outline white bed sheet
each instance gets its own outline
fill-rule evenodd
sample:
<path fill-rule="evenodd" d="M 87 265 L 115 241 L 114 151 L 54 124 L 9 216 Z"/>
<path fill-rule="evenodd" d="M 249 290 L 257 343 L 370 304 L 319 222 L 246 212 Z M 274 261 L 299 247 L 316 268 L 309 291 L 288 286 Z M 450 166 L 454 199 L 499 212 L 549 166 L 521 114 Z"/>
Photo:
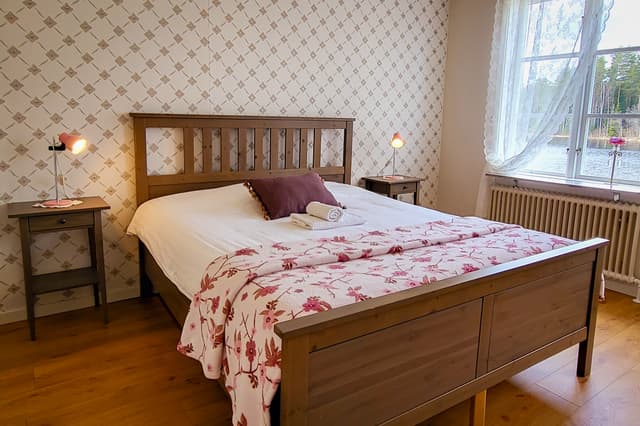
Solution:
<path fill-rule="evenodd" d="M 126 232 L 135 235 L 143 241 L 165 274 L 185 296 L 191 299 L 194 293 L 199 290 L 201 277 L 207 265 L 217 256 L 242 248 L 302 239 L 328 237 L 433 221 L 450 219 L 454 216 L 388 198 L 351 185 L 327 182 L 326 186 L 350 213 L 363 217 L 367 222 L 363 225 L 320 231 L 307 230 L 292 224 L 290 218 L 267 221 L 263 217 L 260 203 L 252 198 L 248 190 L 239 184 L 213 189 L 176 194 L 147 201 L 138 208 Z"/>

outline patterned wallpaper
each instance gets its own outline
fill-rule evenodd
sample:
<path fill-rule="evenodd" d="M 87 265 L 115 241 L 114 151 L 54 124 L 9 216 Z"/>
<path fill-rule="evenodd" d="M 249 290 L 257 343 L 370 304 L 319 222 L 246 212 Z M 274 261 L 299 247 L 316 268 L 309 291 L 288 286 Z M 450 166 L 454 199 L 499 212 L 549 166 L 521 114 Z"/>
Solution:
<path fill-rule="evenodd" d="M 6 202 L 52 198 L 53 188 L 50 153 L 44 148 L 53 135 L 70 129 L 86 136 L 92 145 L 78 157 L 65 153 L 61 156 L 69 196 L 100 195 L 112 206 L 103 216 L 107 278 L 110 300 L 137 295 L 137 242 L 124 234 L 135 207 L 134 157 L 130 111 L 217 114 L 343 116 L 355 117 L 354 132 L 353 183 L 366 175 L 392 172 L 390 166 L 383 168 L 393 153 L 387 143 L 394 131 L 400 131 L 408 143 L 398 153 L 398 172 L 425 177 L 423 200 L 426 205 L 433 205 L 436 197 L 447 25 L 447 0 L 201 0 L 197 1 L 105 0 L 1 0 L 0 13 L 0 323 L 24 317 L 24 295 L 17 221 L 6 218 Z M 86 236 L 80 231 L 38 235 L 33 243 L 34 268 L 40 273 L 85 265 L 88 261 Z M 91 304 L 90 288 L 43 295 L 38 301 L 37 315 Z"/>

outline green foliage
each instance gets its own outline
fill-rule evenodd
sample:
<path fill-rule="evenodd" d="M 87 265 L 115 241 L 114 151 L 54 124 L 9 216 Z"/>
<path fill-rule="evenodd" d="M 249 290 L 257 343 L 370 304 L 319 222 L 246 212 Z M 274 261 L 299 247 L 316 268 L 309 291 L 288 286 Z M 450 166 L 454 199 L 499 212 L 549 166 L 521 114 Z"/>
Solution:
<path fill-rule="evenodd" d="M 637 112 L 640 100 L 640 54 L 635 52 L 621 52 L 611 55 L 599 56 L 596 61 L 596 67 L 594 81 L 594 87 L 591 112 L 608 114 L 615 113 L 632 113 Z"/>

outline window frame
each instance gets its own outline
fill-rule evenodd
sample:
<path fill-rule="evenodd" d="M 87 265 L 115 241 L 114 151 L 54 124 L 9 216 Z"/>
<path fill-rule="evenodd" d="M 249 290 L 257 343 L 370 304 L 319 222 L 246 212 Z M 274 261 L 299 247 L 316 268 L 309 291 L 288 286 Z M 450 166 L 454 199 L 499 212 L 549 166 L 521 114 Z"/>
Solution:
<path fill-rule="evenodd" d="M 610 119 L 640 119 L 640 113 L 620 113 L 614 114 L 594 113 L 590 112 L 595 84 L 596 59 L 603 55 L 611 55 L 623 52 L 636 52 L 640 55 L 640 45 L 615 48 L 597 49 L 589 67 L 589 71 L 573 103 L 572 112 L 567 116 L 572 118 L 568 142 L 565 174 L 527 168 L 523 172 L 535 176 L 571 179 L 598 183 L 609 182 L 610 179 L 581 173 L 583 155 L 583 151 L 586 147 L 588 133 L 587 124 L 589 119 L 597 118 Z M 580 51 L 576 52 L 552 54 L 525 57 L 521 59 L 521 63 L 558 59 L 577 58 Z M 635 186 L 640 186 L 640 181 L 616 178 L 612 183 Z M 538 4 L 541 0 L 531 0 L 531 4 Z"/>
<path fill-rule="evenodd" d="M 597 50 L 585 82 L 582 88 L 580 127 L 575 146 L 572 150 L 574 153 L 574 163 L 572 168 L 568 160 L 567 171 L 572 171 L 574 175 L 568 176 L 576 179 L 601 182 L 609 182 L 609 179 L 581 173 L 582 168 L 583 150 L 586 148 L 588 127 L 587 123 L 589 119 L 597 118 L 610 119 L 640 119 L 640 113 L 596 113 L 590 112 L 595 85 L 595 80 L 596 61 L 598 56 L 627 52 L 635 52 L 640 54 L 640 45 L 626 47 Z M 614 183 L 634 185 L 640 185 L 640 182 L 618 178 L 613 181 Z"/>

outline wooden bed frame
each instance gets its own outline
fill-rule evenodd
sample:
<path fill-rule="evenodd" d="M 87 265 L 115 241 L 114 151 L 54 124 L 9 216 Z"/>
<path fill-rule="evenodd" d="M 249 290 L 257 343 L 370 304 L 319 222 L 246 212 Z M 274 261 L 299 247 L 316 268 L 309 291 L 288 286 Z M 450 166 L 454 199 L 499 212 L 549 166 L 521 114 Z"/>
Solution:
<path fill-rule="evenodd" d="M 282 380 L 280 386 L 279 418 L 282 425 L 369 424 L 401 425 L 418 423 L 472 396 L 472 421 L 483 422 L 485 389 L 579 342 L 577 375 L 584 378 L 590 374 L 597 310 L 598 286 L 606 240 L 594 239 L 566 247 L 441 281 L 432 285 L 416 288 L 276 324 L 275 330 L 282 340 Z M 298 174 L 313 170 L 328 180 L 351 183 L 351 151 L 353 119 L 182 115 L 132 113 L 134 124 L 138 204 L 162 195 L 237 183 L 251 177 Z M 183 129 L 185 173 L 173 175 L 153 176 L 147 173 L 146 131 L 149 127 Z M 189 302 L 163 273 L 145 246 L 140 242 L 141 293 L 145 295 L 157 292 L 179 323 L 185 318 Z M 339 166 L 321 166 L 321 129 L 344 129 L 343 164 Z M 194 173 L 194 129 L 202 129 L 203 173 Z M 220 129 L 220 170 L 212 171 L 212 129 Z M 231 170 L 229 158 L 234 132 L 238 135 L 238 170 Z M 269 134 L 269 167 L 264 167 L 263 136 Z M 254 136 L 255 148 L 251 156 L 247 134 Z M 299 157 L 294 159 L 294 144 L 299 144 Z M 285 129 L 284 141 L 279 141 L 280 129 Z"/>

